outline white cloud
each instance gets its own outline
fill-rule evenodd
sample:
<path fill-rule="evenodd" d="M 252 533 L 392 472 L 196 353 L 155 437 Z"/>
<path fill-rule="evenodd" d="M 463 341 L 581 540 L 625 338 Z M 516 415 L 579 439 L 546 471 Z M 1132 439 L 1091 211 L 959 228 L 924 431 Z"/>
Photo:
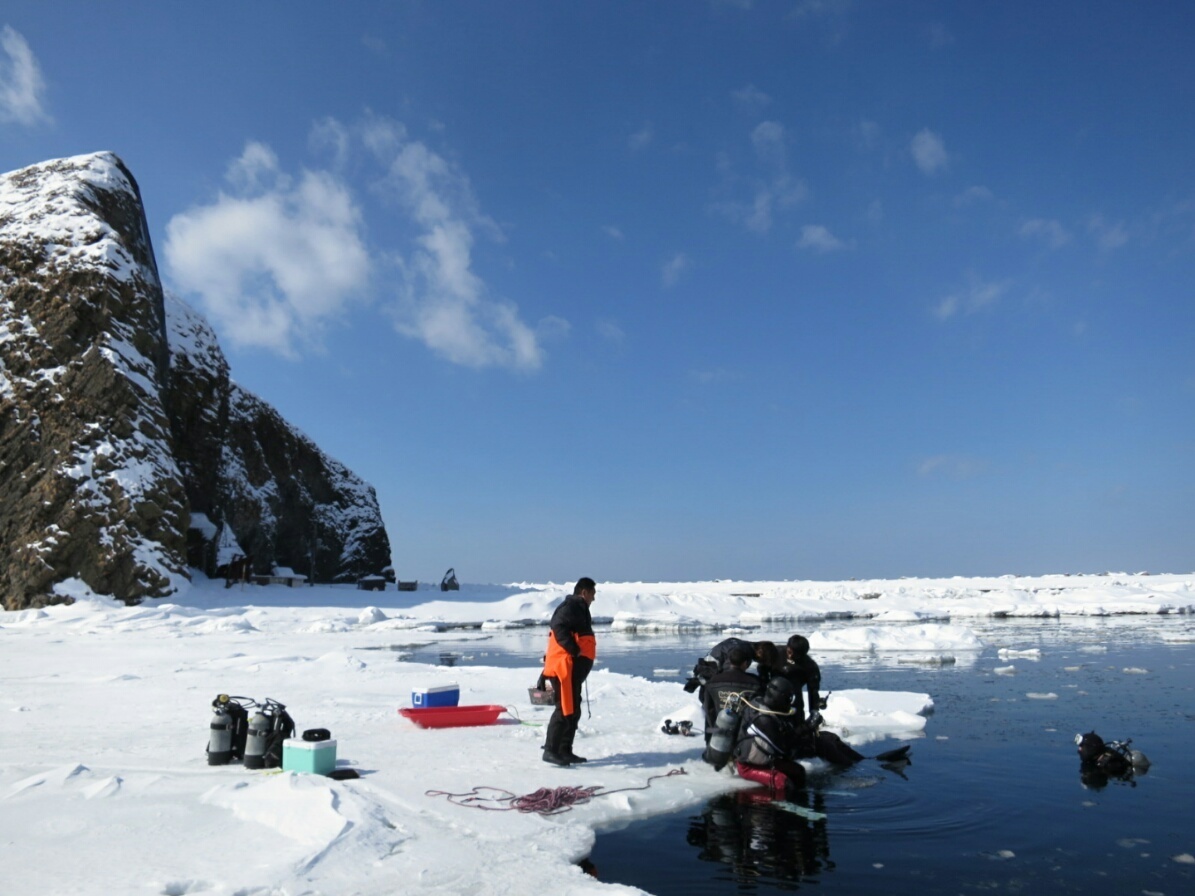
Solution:
<path fill-rule="evenodd" d="M 231 162 L 226 170 L 225 178 L 234 186 L 245 193 L 277 189 L 284 190 L 289 187 L 290 179 L 281 172 L 276 154 L 270 147 L 259 142 L 250 141 L 246 146 L 241 156 Z"/>
<path fill-rule="evenodd" d="M 939 135 L 926 128 L 917 133 L 910 142 L 910 150 L 917 166 L 925 175 L 931 175 L 945 168 L 950 160 L 942 139 Z"/>
<path fill-rule="evenodd" d="M 331 171 L 305 171 L 294 177 L 283 172 L 270 146 L 251 141 L 225 174 L 230 189 L 210 205 L 193 208 L 168 222 L 165 256 L 179 292 L 198 294 L 213 323 L 235 344 L 261 346 L 294 358 L 303 348 L 319 346 L 321 329 L 345 314 L 352 304 L 369 300 L 382 262 L 372 259 L 365 243 L 363 217 L 350 186 Z M 467 177 L 457 167 L 419 141 L 411 139 L 402 123 L 374 117 L 349 128 L 330 118 L 315 124 L 309 139 L 313 148 L 329 150 L 338 169 L 346 166 L 354 148 L 363 146 L 382 168 L 372 190 L 400 208 L 411 244 L 386 252 L 387 262 L 399 276 L 391 309 L 396 329 L 452 362 L 473 367 L 498 366 L 533 370 L 542 364 L 541 336 L 555 337 L 567 332 L 567 322 L 547 318 L 538 330 L 521 321 L 516 305 L 491 296 L 484 280 L 474 270 L 473 249 L 478 233 L 502 241 L 501 228 L 481 213 Z"/>
<path fill-rule="evenodd" d="M 756 126 L 751 133 L 751 142 L 756 154 L 761 161 L 780 169 L 785 167 L 787 159 L 787 154 L 785 142 L 785 130 L 782 124 L 774 121 L 765 121 Z"/>
<path fill-rule="evenodd" d="M 801 230 L 801 234 L 797 243 L 797 248 L 810 250 L 823 254 L 846 249 L 852 246 L 832 234 L 827 228 L 821 225 L 804 225 Z"/>
<path fill-rule="evenodd" d="M 994 195 L 990 189 L 981 185 L 974 185 L 955 196 L 954 203 L 956 207 L 962 207 L 982 202 L 989 202 L 994 200 Z"/>
<path fill-rule="evenodd" d="M 771 229 L 773 221 L 773 212 L 778 209 L 783 210 L 797 204 L 807 196 L 807 189 L 804 183 L 786 174 L 778 177 L 769 183 L 758 185 L 752 204 L 740 206 L 738 219 L 749 229 L 755 232 L 764 233 Z"/>
<path fill-rule="evenodd" d="M 540 319 L 536 326 L 537 336 L 546 341 L 553 341 L 563 339 L 571 332 L 572 326 L 570 322 L 557 316 L 550 315 Z"/>
<path fill-rule="evenodd" d="M 623 345 L 627 338 L 624 330 L 615 320 L 607 319 L 602 319 L 597 321 L 595 325 L 598 335 L 608 342 L 614 345 L 619 346 Z"/>
<path fill-rule="evenodd" d="M 544 360 L 537 333 L 520 319 L 516 305 L 491 296 L 485 282 L 473 271 L 473 250 L 476 230 L 501 241 L 501 228 L 481 213 L 468 178 L 457 167 L 419 141 L 411 140 L 402 124 L 378 118 L 368 122 L 365 141 L 386 170 L 378 189 L 399 202 L 419 230 L 413 251 L 398 264 L 403 278 L 394 322 L 399 332 L 417 339 L 452 362 L 473 367 L 497 366 L 536 370 Z"/>
<path fill-rule="evenodd" d="M 182 292 L 199 295 L 204 309 L 219 329 L 236 345 L 263 347 L 294 358 L 302 347 L 318 346 L 322 328 L 361 296 L 370 276 L 371 263 L 361 235 L 360 214 L 346 185 L 325 172 L 303 172 L 295 181 L 279 172 L 275 155 L 265 144 L 251 143 L 229 169 L 228 179 L 237 191 L 233 196 L 222 192 L 214 203 L 176 215 L 168 222 L 165 256 L 175 286 Z"/>
<path fill-rule="evenodd" d="M 317 153 L 327 153 L 331 155 L 334 170 L 341 171 L 346 167 L 351 153 L 352 137 L 348 129 L 338 121 L 329 117 L 315 123 L 312 128 L 308 140 L 309 149 Z"/>
<path fill-rule="evenodd" d="M 689 377 L 696 382 L 704 385 L 708 385 L 727 382 L 735 382 L 741 380 L 742 376 L 739 372 L 720 367 L 689 371 Z"/>
<path fill-rule="evenodd" d="M 934 315 L 944 321 L 954 317 L 959 314 L 974 314 L 996 304 L 1007 290 L 1007 283 L 981 281 L 973 275 L 967 287 L 943 298 L 934 309 Z"/>
<path fill-rule="evenodd" d="M 44 108 L 43 101 L 45 86 L 37 60 L 24 37 L 7 24 L 0 32 L 0 121 L 30 126 L 51 121 Z"/>
<path fill-rule="evenodd" d="M 958 296 L 953 294 L 942 299 L 934 310 L 935 316 L 942 320 L 946 320 L 952 317 L 958 312 L 959 304 L 959 300 Z"/>
<path fill-rule="evenodd" d="M 1041 240 L 1049 247 L 1055 249 L 1063 247 L 1071 241 L 1071 235 L 1061 223 L 1052 219 L 1032 219 L 1024 223 L 1021 227 L 1019 233 L 1023 237 Z"/>
<path fill-rule="evenodd" d="M 649 123 L 645 123 L 642 127 L 628 138 L 628 146 L 633 151 L 639 151 L 645 149 L 652 144 L 654 137 L 654 131 L 653 126 Z"/>
<path fill-rule="evenodd" d="M 750 84 L 743 88 L 733 91 L 731 95 L 734 102 L 742 111 L 749 113 L 757 113 L 772 103 L 772 99 L 768 94 L 751 84 Z"/>
<path fill-rule="evenodd" d="M 605 234 L 614 240 L 621 241 L 625 239 L 625 235 L 620 228 L 614 225 L 605 225 L 602 229 Z"/>
<path fill-rule="evenodd" d="M 945 476 L 951 479 L 958 480 L 970 479 L 981 474 L 987 470 L 988 465 L 987 461 L 960 455 L 942 454 L 927 458 L 918 465 L 918 475 L 924 478 L 935 476 Z"/>
<path fill-rule="evenodd" d="M 661 278 L 662 284 L 666 287 L 672 287 L 677 283 L 681 275 L 687 270 L 690 265 L 690 261 L 688 257 L 685 253 L 681 252 L 676 254 L 663 265 L 661 273 Z"/>
<path fill-rule="evenodd" d="M 1123 222 L 1112 223 L 1107 221 L 1100 215 L 1093 215 L 1088 222 L 1088 229 L 1096 241 L 1097 246 L 1102 250 L 1109 251 L 1119 248 L 1126 244 L 1129 239 L 1129 234 Z"/>
<path fill-rule="evenodd" d="M 749 180 L 750 200 L 733 199 L 714 202 L 713 209 L 734 223 L 740 224 L 757 233 L 767 233 L 773 224 L 775 212 L 793 207 L 803 201 L 809 193 L 804 182 L 790 174 L 787 164 L 786 132 L 782 124 L 774 121 L 764 121 L 751 130 L 750 140 L 756 161 L 762 174 Z M 728 189 L 735 191 L 742 190 L 734 174 L 732 163 L 723 155 L 719 160 L 719 168 L 728 182 Z"/>

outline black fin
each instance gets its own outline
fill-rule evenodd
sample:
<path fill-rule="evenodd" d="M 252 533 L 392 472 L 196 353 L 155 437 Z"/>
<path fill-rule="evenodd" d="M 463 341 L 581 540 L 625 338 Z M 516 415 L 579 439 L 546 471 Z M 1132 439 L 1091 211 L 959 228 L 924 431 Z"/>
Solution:
<path fill-rule="evenodd" d="M 883 762 L 899 762 L 908 760 L 908 754 L 912 745 L 905 745 L 905 746 L 889 751 L 880 754 L 874 757 L 877 760 Z"/>

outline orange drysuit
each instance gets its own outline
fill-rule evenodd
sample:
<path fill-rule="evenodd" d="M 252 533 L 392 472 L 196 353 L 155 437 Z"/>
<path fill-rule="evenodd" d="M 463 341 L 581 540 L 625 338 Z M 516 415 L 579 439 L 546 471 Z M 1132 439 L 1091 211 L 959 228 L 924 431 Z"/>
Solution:
<path fill-rule="evenodd" d="M 554 632 L 550 631 L 544 667 L 545 676 L 556 678 L 559 683 L 557 695 L 561 712 L 566 716 L 572 715 L 576 708 L 573 703 L 573 688 L 572 684 L 574 663 L 574 658 L 557 640 Z M 596 637 L 592 634 L 578 634 L 573 636 L 580 651 L 580 655 L 592 660 L 596 660 Z"/>

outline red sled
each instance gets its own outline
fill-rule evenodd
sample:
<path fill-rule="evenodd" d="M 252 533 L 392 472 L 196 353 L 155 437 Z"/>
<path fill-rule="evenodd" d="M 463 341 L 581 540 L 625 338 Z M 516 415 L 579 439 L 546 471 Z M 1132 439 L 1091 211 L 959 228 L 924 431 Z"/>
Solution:
<path fill-rule="evenodd" d="M 418 708 L 399 708 L 399 714 L 423 728 L 441 728 L 483 726 L 495 724 L 500 714 L 506 710 L 506 706 L 496 705 L 469 705 L 465 706 Z"/>

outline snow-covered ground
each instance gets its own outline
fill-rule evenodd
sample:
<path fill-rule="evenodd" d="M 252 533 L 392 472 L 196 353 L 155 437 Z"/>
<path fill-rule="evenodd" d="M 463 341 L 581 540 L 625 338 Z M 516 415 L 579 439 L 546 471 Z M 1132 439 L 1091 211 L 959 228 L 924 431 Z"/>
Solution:
<path fill-rule="evenodd" d="M 462 637 L 461 629 L 498 629 L 544 624 L 568 585 L 463 586 L 461 592 L 365 592 L 346 587 L 235 587 L 199 579 L 173 599 L 127 609 L 74 583 L 62 587 L 79 598 L 73 605 L 0 614 L 0 842 L 4 847 L 3 890 L 16 893 L 281 894 L 636 892 L 589 878 L 573 864 L 589 853 L 597 829 L 689 807 L 744 783 L 699 761 L 701 738 L 668 737 L 659 730 L 663 718 L 698 720 L 696 699 L 682 691 L 680 679 L 654 680 L 612 673 L 599 665 L 589 681 L 590 707 L 575 747 L 592 761 L 562 770 L 539 760 L 547 709 L 529 706 L 527 691 L 538 669 L 427 666 L 396 662 L 393 652 L 365 649 Z M 1195 609 L 1195 575 L 1111 575 L 843 582 L 600 583 L 594 616 L 623 631 L 711 630 L 710 642 L 766 621 L 785 621 L 811 637 L 816 655 L 836 650 L 933 662 L 984 648 L 971 625 L 990 617 L 1192 613 Z M 210 701 L 221 692 L 286 702 L 300 729 L 328 727 L 337 741 L 338 765 L 359 771 L 356 781 L 206 764 Z M 844 689 L 832 693 L 826 721 L 858 745 L 924 735 L 933 695 Z M 511 708 L 494 726 L 425 731 L 397 714 L 416 688 L 459 683 L 462 704 L 497 704 Z M 556 816 L 465 808 L 430 790 L 458 794 L 491 787 L 517 795 L 566 786 L 615 790 Z M 1192 625 L 1182 625 L 1166 637 L 1190 637 Z"/>

